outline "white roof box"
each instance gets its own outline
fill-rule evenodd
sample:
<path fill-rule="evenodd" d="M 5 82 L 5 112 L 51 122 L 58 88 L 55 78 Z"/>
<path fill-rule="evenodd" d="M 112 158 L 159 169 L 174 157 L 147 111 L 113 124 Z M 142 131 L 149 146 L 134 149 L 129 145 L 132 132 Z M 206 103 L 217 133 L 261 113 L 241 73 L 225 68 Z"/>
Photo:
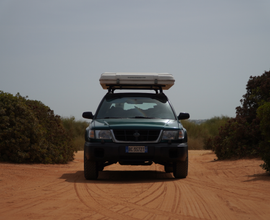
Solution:
<path fill-rule="evenodd" d="M 106 73 L 102 73 L 100 79 L 100 83 L 103 89 L 110 89 L 108 88 L 117 89 L 151 89 L 160 88 L 163 90 L 167 90 L 172 86 L 174 85 L 174 81 L 175 81 L 172 74 L 166 73 L 128 73 L 124 72 L 122 73 L 104 72 Z"/>

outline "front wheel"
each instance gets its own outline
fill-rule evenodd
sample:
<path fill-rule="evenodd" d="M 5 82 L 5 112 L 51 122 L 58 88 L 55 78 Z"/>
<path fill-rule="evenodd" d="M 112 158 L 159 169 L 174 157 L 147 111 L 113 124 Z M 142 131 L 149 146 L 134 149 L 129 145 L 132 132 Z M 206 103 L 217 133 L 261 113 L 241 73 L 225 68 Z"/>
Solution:
<path fill-rule="evenodd" d="M 168 165 L 164 165 L 164 169 L 166 173 L 169 173 L 173 172 L 173 166 L 172 165 L 170 166 Z"/>
<path fill-rule="evenodd" d="M 98 171 L 99 173 L 98 169 L 97 162 L 93 161 L 86 160 L 88 159 L 84 156 L 84 175 L 86 180 L 96 180 L 98 177 Z"/>
<path fill-rule="evenodd" d="M 186 178 L 186 177 L 188 173 L 188 155 L 185 161 L 183 161 L 175 162 L 173 168 L 173 174 L 176 179 L 185 178 Z"/>

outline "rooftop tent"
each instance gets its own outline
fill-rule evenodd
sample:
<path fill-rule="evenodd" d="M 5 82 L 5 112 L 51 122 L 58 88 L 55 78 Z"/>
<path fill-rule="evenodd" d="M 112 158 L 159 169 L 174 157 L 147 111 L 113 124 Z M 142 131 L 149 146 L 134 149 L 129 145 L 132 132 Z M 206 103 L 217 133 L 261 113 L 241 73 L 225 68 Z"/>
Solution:
<path fill-rule="evenodd" d="M 121 73 L 105 72 L 106 73 L 102 73 L 100 79 L 100 83 L 103 89 L 111 89 L 109 88 L 118 89 L 151 89 L 156 88 L 154 87 L 160 88 L 163 90 L 167 90 L 174 85 L 174 81 L 175 81 L 172 74 L 166 73 L 124 73 L 126 72 Z"/>

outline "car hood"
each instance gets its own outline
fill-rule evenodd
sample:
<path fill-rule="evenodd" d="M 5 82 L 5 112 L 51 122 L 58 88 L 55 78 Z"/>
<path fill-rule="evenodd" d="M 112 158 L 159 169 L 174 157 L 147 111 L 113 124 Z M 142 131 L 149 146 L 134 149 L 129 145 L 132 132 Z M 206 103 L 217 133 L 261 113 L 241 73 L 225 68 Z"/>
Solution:
<path fill-rule="evenodd" d="M 165 130 L 174 129 L 181 129 L 183 128 L 181 124 L 178 120 L 160 119 L 141 119 L 135 118 L 137 119 L 97 119 L 92 121 L 91 125 L 91 129 L 142 129 L 161 129 Z"/>

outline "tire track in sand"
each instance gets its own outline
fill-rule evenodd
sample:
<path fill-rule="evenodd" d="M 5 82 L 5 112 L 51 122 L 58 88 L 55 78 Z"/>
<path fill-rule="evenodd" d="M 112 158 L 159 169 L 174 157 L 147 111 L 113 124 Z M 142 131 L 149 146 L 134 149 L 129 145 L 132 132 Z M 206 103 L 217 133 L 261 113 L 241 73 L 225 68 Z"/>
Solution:
<path fill-rule="evenodd" d="M 177 209 L 179 209 L 180 203 L 180 195 L 181 193 L 178 186 L 174 182 L 165 182 L 161 181 L 152 183 L 150 187 L 140 194 L 135 196 L 130 196 L 130 198 L 126 199 L 117 198 L 113 196 L 113 193 L 104 192 L 99 186 L 97 181 L 91 183 L 79 181 L 74 183 L 74 187 L 76 191 L 77 195 L 81 202 L 89 208 L 89 210 L 102 215 L 105 217 L 109 217 L 113 219 L 180 219 L 178 218 L 193 220 L 198 218 L 194 217 L 191 217 L 182 213 L 176 213 Z M 173 200 L 172 198 L 173 193 Z"/>
<path fill-rule="evenodd" d="M 72 186 L 68 184 L 63 185 L 59 184 L 57 184 L 47 183 L 42 186 L 40 186 L 39 190 L 32 190 L 31 193 L 29 189 L 25 190 L 30 192 L 27 193 L 27 199 L 25 199 L 25 196 L 22 196 L 21 200 L 17 200 L 19 199 L 18 197 L 15 203 L 11 197 L 11 200 L 6 202 L 9 204 L 3 211 L 0 207 L 1 218 L 5 216 L 3 214 L 12 212 L 14 214 L 22 212 L 24 210 L 29 210 L 40 205 L 45 203 L 45 202 L 49 203 L 49 202 L 54 200 L 56 197 L 60 197 L 63 195 L 65 195 L 72 190 Z M 48 186 L 52 186 L 49 189 Z"/>

